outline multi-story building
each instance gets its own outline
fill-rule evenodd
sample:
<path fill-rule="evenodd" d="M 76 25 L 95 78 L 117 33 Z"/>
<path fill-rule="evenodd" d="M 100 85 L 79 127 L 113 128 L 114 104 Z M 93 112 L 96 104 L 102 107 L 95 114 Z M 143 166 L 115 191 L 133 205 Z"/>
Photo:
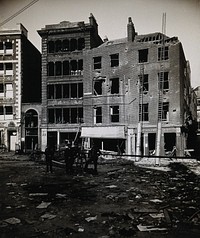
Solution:
<path fill-rule="evenodd" d="M 199 149 L 200 141 L 200 86 L 199 86 L 195 88 L 194 91 L 196 95 L 197 101 L 197 129 L 196 127 L 197 131 L 197 154 L 200 155 L 200 147 Z"/>
<path fill-rule="evenodd" d="M 183 155 L 187 144 L 187 137 L 183 130 L 186 119 L 191 113 L 190 91 L 191 92 L 189 63 L 185 58 L 183 48 L 177 37 L 169 37 L 159 32 L 145 35 L 138 35 L 135 31 L 134 25 L 130 17 L 128 21 L 126 38 L 109 41 L 108 39 L 102 41 L 98 34 L 97 22 L 91 14 L 89 25 L 82 22 L 62 22 L 56 25 L 50 25 L 39 31 L 42 38 L 42 142 L 43 149 L 51 138 L 55 138 L 54 143 L 59 145 L 66 139 L 76 139 L 81 134 L 85 145 L 89 145 L 91 141 L 98 144 L 102 149 L 135 154 L 137 137 L 141 138 L 139 145 L 142 154 L 147 155 L 151 150 L 155 150 L 159 116 L 161 120 L 161 134 L 160 139 L 163 153 L 171 150 L 176 146 L 177 155 Z M 137 131 L 140 127 L 140 135 Z"/>
<path fill-rule="evenodd" d="M 64 21 L 59 24 L 47 25 L 42 29 L 38 31 L 39 34 L 42 38 L 42 106 L 41 129 L 41 136 L 42 150 L 44 150 L 48 142 L 52 140 L 54 144 L 59 145 L 63 143 L 66 139 L 73 140 L 80 134 L 80 126 L 83 122 L 83 86 L 84 82 L 83 69 L 83 50 L 90 49 L 99 46 L 102 42 L 102 41 L 98 34 L 98 26 L 92 14 L 89 19 L 89 23 L 85 24 L 84 22 L 76 22 L 72 23 L 68 21 Z"/>
<path fill-rule="evenodd" d="M 26 146 L 25 135 L 21 127 L 24 127 L 25 119 L 25 112 L 22 111 L 22 103 L 28 103 L 39 102 L 41 97 L 41 72 L 40 68 L 41 62 L 41 54 L 28 39 L 27 36 L 28 32 L 22 24 L 18 24 L 17 29 L 8 30 L 4 29 L 0 30 L 0 144 L 4 144 L 11 151 L 17 149 L 16 145 L 20 148 Z M 39 127 L 36 135 L 39 136 Z"/>

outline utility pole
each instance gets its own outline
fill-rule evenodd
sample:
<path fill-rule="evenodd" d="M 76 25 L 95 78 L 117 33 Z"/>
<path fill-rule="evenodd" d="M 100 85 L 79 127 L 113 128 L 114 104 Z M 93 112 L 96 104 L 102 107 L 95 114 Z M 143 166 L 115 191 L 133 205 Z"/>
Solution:
<path fill-rule="evenodd" d="M 161 144 L 162 138 L 162 124 L 163 106 L 163 96 L 164 78 L 164 66 L 163 62 L 165 53 L 165 43 L 166 25 L 166 13 L 163 13 L 162 22 L 162 37 L 160 57 L 161 57 L 160 71 L 158 79 L 158 111 L 157 126 L 156 145 L 156 156 L 160 156 L 161 154 L 161 146 L 165 146 Z M 156 157 L 156 165 L 160 165 L 160 158 L 158 157 Z"/>

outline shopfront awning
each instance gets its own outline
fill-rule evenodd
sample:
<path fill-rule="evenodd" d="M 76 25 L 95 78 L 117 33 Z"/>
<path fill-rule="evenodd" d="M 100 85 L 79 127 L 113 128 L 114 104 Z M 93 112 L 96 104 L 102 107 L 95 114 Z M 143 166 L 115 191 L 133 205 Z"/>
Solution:
<path fill-rule="evenodd" d="M 106 138 L 121 139 L 125 139 L 125 133 L 124 126 L 117 126 L 113 127 L 82 127 L 81 133 L 81 137 L 96 138 Z"/>

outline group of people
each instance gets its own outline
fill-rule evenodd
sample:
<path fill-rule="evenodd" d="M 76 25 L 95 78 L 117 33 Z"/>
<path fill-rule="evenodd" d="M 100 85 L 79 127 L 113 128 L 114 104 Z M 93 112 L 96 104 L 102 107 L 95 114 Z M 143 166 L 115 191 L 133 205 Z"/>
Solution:
<path fill-rule="evenodd" d="M 89 151 L 88 156 L 86 156 L 86 154 L 82 149 L 75 145 L 73 145 L 69 142 L 71 141 L 66 141 L 64 152 L 65 165 L 65 169 L 67 174 L 73 174 L 74 170 L 74 164 L 76 159 L 81 160 L 81 162 L 85 161 L 84 171 L 87 172 L 88 172 L 88 168 L 89 164 L 93 163 L 94 165 L 94 174 L 97 174 L 97 167 L 98 159 L 101 153 L 98 147 L 97 147 L 94 143 Z M 52 161 L 54 157 L 55 149 L 53 145 L 48 145 L 45 151 L 46 165 L 46 171 L 52 173 Z"/>

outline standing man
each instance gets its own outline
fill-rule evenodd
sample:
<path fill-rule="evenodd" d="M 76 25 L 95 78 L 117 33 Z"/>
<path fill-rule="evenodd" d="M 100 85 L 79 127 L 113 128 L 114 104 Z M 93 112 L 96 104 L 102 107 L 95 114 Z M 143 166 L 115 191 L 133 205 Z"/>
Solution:
<path fill-rule="evenodd" d="M 91 149 L 89 153 L 89 158 L 86 162 L 85 165 L 85 171 L 87 171 L 88 167 L 88 166 L 92 161 L 94 165 L 94 173 L 97 174 L 97 166 L 98 158 L 101 153 L 98 147 L 96 146 L 98 145 L 93 144 Z"/>
<path fill-rule="evenodd" d="M 52 162 L 54 155 L 54 146 L 52 145 L 48 145 L 46 149 L 45 150 L 46 167 L 46 172 L 49 172 L 49 169 L 51 173 L 53 172 L 52 169 Z"/>

